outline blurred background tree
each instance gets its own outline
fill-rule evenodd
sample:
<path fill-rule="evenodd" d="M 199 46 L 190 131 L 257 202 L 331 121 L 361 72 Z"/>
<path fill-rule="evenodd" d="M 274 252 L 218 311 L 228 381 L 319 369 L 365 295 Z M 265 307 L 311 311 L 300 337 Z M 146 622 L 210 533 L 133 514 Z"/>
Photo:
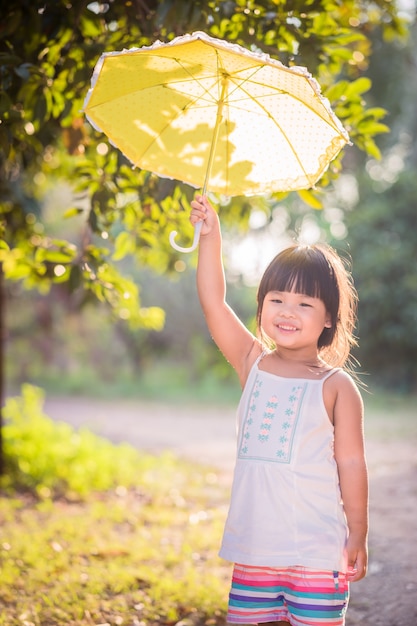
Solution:
<path fill-rule="evenodd" d="M 290 238 L 326 239 L 343 251 L 351 252 L 361 298 L 359 359 L 374 378 L 408 390 L 416 387 L 416 344 L 409 332 L 417 314 L 415 282 L 416 234 L 411 225 L 415 208 L 416 120 L 415 108 L 416 78 L 415 9 L 411 3 L 316 0 L 304 1 L 222 1 L 107 2 L 12 0 L 0 9 L 0 163 L 1 261 L 7 288 L 7 370 L 9 387 L 28 381 L 40 383 L 54 391 L 96 392 L 100 379 L 107 391 L 120 379 L 134 391 L 156 362 L 167 361 L 171 378 L 178 384 L 181 361 L 192 383 L 209 371 L 228 381 L 228 370 L 208 337 L 193 289 L 195 254 L 185 258 L 170 248 L 167 235 L 174 228 L 192 237 L 187 211 L 195 190 L 175 181 L 161 180 L 145 171 L 133 170 L 124 157 L 86 123 L 81 110 L 95 64 L 102 52 L 146 45 L 199 29 L 251 48 L 264 51 L 288 65 L 307 65 L 348 131 L 354 144 L 334 161 L 316 191 L 254 199 L 237 198 L 230 202 L 218 197 L 224 233 L 231 299 L 248 324 L 255 310 L 253 284 L 266 263 L 264 251 L 276 250 Z M 393 364 L 393 353 L 403 363 L 402 375 Z"/>
<path fill-rule="evenodd" d="M 357 202 L 346 215 L 347 238 L 353 260 L 353 269 L 360 295 L 358 335 L 360 339 L 359 361 L 379 385 L 400 391 L 417 391 L 417 337 L 415 330 L 417 319 L 417 231 L 415 227 L 417 203 L 417 112 L 414 104 L 417 92 L 417 28 L 414 3 L 414 19 L 407 44 L 403 47 L 397 40 L 384 45 L 380 39 L 375 40 L 369 69 L 373 84 L 371 94 L 373 102 L 383 102 L 389 113 L 386 120 L 392 131 L 380 139 L 382 160 L 364 160 L 363 165 L 355 170 L 358 188 Z"/>

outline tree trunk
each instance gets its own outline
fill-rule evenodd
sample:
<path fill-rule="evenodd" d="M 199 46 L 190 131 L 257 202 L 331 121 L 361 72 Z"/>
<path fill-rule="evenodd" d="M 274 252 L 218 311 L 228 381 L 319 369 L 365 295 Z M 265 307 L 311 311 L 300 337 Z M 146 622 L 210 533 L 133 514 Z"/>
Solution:
<path fill-rule="evenodd" d="M 3 419 L 4 389 L 4 351 L 5 339 L 4 316 L 5 299 L 2 263 L 0 263 L 0 475 L 4 474 L 4 457 L 2 433 L 3 425 Z"/>

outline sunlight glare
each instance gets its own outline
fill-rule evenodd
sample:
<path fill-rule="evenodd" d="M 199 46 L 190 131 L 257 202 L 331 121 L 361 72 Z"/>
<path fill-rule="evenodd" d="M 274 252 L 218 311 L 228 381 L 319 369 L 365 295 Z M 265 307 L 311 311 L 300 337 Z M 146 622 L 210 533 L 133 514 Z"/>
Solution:
<path fill-rule="evenodd" d="M 64 275 L 66 271 L 65 265 L 59 264 L 54 267 L 54 274 L 56 277 L 60 277 Z"/>
<path fill-rule="evenodd" d="M 314 218 L 308 215 L 306 215 L 303 219 L 298 239 L 301 244 L 311 245 L 316 243 L 320 240 L 321 232 L 320 228 Z"/>
<path fill-rule="evenodd" d="M 260 210 L 256 209 L 251 212 L 249 220 L 249 225 L 251 229 L 257 229 L 261 228 L 265 226 L 267 222 L 267 216 L 265 212 L 265 211 Z"/>

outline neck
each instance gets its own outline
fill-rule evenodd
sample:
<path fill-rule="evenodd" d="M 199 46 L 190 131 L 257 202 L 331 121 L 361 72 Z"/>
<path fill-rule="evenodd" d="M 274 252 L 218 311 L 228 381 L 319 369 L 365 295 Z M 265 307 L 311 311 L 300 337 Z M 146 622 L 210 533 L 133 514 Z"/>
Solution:
<path fill-rule="evenodd" d="M 321 359 L 316 350 L 310 350 L 310 349 L 301 352 L 297 351 L 297 352 L 280 348 L 276 348 L 272 353 L 282 361 L 289 363 L 293 363 L 299 365 L 304 365 L 308 367 L 322 367 L 327 364 Z"/>

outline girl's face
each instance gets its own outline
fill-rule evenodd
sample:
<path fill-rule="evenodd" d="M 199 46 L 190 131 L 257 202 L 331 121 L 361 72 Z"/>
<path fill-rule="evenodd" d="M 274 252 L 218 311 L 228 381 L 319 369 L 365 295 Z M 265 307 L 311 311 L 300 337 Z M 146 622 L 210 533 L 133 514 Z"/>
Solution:
<path fill-rule="evenodd" d="M 305 295 L 291 291 L 269 291 L 264 298 L 261 317 L 261 325 L 263 332 L 274 342 L 277 347 L 293 349 L 310 348 L 317 350 L 318 340 L 324 328 L 331 328 L 331 319 L 322 300 L 318 298 Z"/>

